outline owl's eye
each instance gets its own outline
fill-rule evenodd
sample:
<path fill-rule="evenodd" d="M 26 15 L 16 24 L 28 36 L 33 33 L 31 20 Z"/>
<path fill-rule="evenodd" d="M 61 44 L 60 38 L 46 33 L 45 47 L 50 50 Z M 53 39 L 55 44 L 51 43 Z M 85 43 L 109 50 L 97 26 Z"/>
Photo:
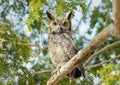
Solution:
<path fill-rule="evenodd" d="M 69 23 L 65 21 L 63 24 L 65 26 L 69 25 L 67 24 Z"/>
<path fill-rule="evenodd" d="M 57 25 L 57 23 L 55 22 L 53 22 L 53 25 Z"/>

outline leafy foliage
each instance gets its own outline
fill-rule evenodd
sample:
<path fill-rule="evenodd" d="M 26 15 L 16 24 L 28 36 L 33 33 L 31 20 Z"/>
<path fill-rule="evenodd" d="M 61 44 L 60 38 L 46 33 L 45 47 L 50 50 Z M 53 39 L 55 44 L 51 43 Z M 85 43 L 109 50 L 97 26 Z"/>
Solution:
<path fill-rule="evenodd" d="M 12 30 L 9 26 L 0 26 L 0 38 L 1 36 L 0 42 L 1 46 L 0 55 L 1 55 L 0 60 L 1 67 L 0 68 L 0 75 L 8 81 L 8 84 L 12 84 L 17 81 L 15 81 L 15 77 L 17 77 L 17 75 L 21 75 L 20 76 L 19 78 L 21 79 L 27 77 L 25 76 L 30 74 L 29 73 L 28 69 L 24 66 L 23 67 L 23 63 L 27 60 L 28 60 L 28 58 L 32 56 L 30 47 L 25 46 L 22 44 L 27 43 L 28 43 L 27 41 L 20 39 L 20 38 L 16 32 Z M 1 78 L 1 83 L 3 80 L 4 84 L 6 82 L 2 79 Z"/>
<path fill-rule="evenodd" d="M 120 80 L 120 76 L 119 78 L 120 74 L 120 67 L 119 69 L 120 65 L 119 65 L 110 64 L 106 66 L 97 71 L 98 75 L 100 76 L 102 80 L 101 79 L 102 83 L 105 83 L 105 85 L 119 85 L 120 83 L 120 81 L 117 80 Z"/>
<path fill-rule="evenodd" d="M 112 23 L 113 23 L 112 10 L 112 5 L 111 1 L 107 0 L 108 1 L 101 1 L 99 5 L 94 7 L 93 8 L 92 1 L 94 0 L 89 0 L 88 3 L 83 0 L 1 0 L 0 3 L 0 85 L 46 85 L 46 82 L 50 76 L 50 72 L 40 73 L 38 72 L 45 71 L 52 68 L 51 61 L 49 60 L 47 47 L 48 47 L 47 31 L 48 25 L 48 20 L 46 17 L 46 11 L 50 11 L 59 16 L 61 17 L 65 15 L 65 13 L 69 10 L 73 10 L 73 18 L 74 22 L 72 23 L 76 23 L 78 28 L 72 27 L 75 31 L 73 34 L 74 39 L 76 42 L 79 48 L 83 48 L 90 40 L 90 36 L 94 33 L 94 36 L 100 32 L 104 27 Z M 120 84 L 119 79 L 120 74 L 119 69 L 120 69 L 117 61 L 116 61 L 111 64 L 102 68 L 102 66 L 95 68 L 90 71 L 86 72 L 86 77 L 85 79 L 81 78 L 76 80 L 71 83 L 69 83 L 69 79 L 67 78 L 62 80 L 58 85 L 80 85 L 78 84 L 87 85 L 93 85 L 94 83 L 93 81 L 95 76 L 100 75 L 98 76 L 102 79 L 101 83 L 105 83 L 105 85 L 109 85 Z M 120 53 L 119 46 L 111 49 L 98 56 L 97 58 L 93 60 L 91 64 L 96 64 L 109 59 L 111 55 L 117 56 Z M 81 30 L 85 29 L 83 25 L 83 29 L 78 27 L 83 24 L 83 23 L 87 25 L 89 24 L 88 30 L 82 36 L 78 36 L 80 33 L 79 29 Z M 98 50 L 100 50 L 104 47 L 120 39 L 113 37 L 112 38 L 102 45 Z M 81 15 L 85 16 L 81 19 L 79 23 L 78 22 L 81 16 L 77 15 L 77 19 L 75 13 L 78 12 L 82 12 Z M 118 74 L 112 75 L 112 72 L 118 72 Z M 94 29 L 96 29 L 95 33 Z"/>

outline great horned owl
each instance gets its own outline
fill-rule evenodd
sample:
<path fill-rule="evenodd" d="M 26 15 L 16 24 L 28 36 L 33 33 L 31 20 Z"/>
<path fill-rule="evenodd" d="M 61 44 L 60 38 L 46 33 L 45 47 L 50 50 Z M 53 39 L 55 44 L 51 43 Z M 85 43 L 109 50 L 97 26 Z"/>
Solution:
<path fill-rule="evenodd" d="M 58 18 L 52 15 L 52 13 L 51 13 L 47 11 L 47 13 L 46 11 L 48 17 L 50 20 L 49 29 L 48 27 L 49 41 L 49 50 L 50 58 L 52 62 L 55 66 L 56 68 L 64 64 L 70 60 L 78 51 L 78 49 L 75 44 L 72 38 L 71 37 L 71 23 L 70 19 L 71 17 L 72 11 L 70 11 L 67 13 L 65 18 Z M 84 77 L 85 76 L 84 74 L 84 70 L 83 65 L 79 64 L 81 65 L 76 66 L 72 71 L 72 72 L 67 75 L 68 76 L 72 78 L 77 78 L 81 76 L 81 73 Z"/>

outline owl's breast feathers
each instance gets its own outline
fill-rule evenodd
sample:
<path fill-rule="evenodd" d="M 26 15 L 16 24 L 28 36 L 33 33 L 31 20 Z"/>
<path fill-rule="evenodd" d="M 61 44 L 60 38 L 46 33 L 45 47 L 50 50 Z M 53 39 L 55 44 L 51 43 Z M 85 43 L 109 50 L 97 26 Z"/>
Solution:
<path fill-rule="evenodd" d="M 59 33 L 55 34 L 49 34 L 49 52 L 52 63 L 57 67 L 58 65 L 64 63 L 64 62 L 68 62 L 78 51 L 78 49 L 71 37 L 71 35 L 67 33 Z M 68 76 L 76 78 L 77 76 L 77 78 L 81 76 L 81 74 L 80 69 L 76 68 L 68 75 Z"/>
<path fill-rule="evenodd" d="M 60 55 L 62 49 L 64 52 L 64 57 L 69 57 L 70 58 L 74 56 L 78 51 L 78 49 L 71 37 L 71 35 L 66 33 L 60 33 L 58 34 L 50 34 L 49 37 L 49 47 L 50 49 L 48 50 L 53 50 L 51 49 L 52 47 L 54 51 L 58 50 L 58 51 Z M 56 49 L 54 49 L 55 47 Z M 56 57 L 58 57 L 57 55 Z"/>

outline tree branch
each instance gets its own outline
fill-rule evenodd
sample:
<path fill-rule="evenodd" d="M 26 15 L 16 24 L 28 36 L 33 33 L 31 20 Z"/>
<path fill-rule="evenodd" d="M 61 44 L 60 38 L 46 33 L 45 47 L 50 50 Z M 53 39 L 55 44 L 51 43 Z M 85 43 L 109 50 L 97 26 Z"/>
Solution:
<path fill-rule="evenodd" d="M 120 55 L 116 56 L 118 57 L 112 58 L 110 59 L 97 64 L 93 65 L 92 65 L 85 67 L 85 70 L 90 70 L 97 67 L 107 63 L 109 63 L 117 59 L 119 59 L 120 61 Z"/>
<path fill-rule="evenodd" d="M 116 35 L 120 37 L 120 0 L 112 0 L 113 2 L 113 13 L 115 20 L 114 21 L 115 27 L 115 31 Z"/>
<path fill-rule="evenodd" d="M 90 55 L 90 59 L 89 57 L 85 63 L 84 62 L 84 67 L 85 67 L 95 58 L 102 53 L 106 51 L 107 51 L 107 50 L 120 45 L 120 41 L 116 41 L 118 42 L 115 42 L 107 46 L 106 46 L 102 49 L 95 53 L 91 56 Z"/>
<path fill-rule="evenodd" d="M 72 58 L 64 65 L 59 69 L 60 70 L 55 73 L 57 74 L 55 74 L 48 80 L 47 85 L 54 85 L 59 81 L 66 75 L 70 72 L 72 71 L 72 68 L 73 70 L 75 66 L 87 60 L 88 58 L 95 50 L 96 49 L 100 46 L 106 41 L 107 41 L 109 37 L 111 37 L 114 33 L 114 26 L 112 25 L 109 26 L 103 29 L 103 31 L 101 32 L 90 41 L 86 47 L 81 50 Z"/>

